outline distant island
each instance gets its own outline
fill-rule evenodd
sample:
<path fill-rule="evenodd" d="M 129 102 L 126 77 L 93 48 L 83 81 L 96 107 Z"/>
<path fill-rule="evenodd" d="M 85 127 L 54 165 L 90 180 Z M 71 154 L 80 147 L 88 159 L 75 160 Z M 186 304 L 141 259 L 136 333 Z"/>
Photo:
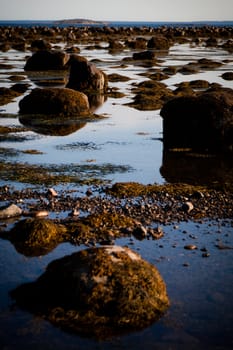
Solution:
<path fill-rule="evenodd" d="M 108 24 L 108 22 L 101 21 L 97 21 L 88 19 L 83 19 L 77 18 L 79 19 L 69 19 L 57 20 L 53 22 L 55 25 L 70 24 L 75 24 L 73 25 L 80 24 L 85 25 L 92 24 L 90 25 L 97 24 Z"/>

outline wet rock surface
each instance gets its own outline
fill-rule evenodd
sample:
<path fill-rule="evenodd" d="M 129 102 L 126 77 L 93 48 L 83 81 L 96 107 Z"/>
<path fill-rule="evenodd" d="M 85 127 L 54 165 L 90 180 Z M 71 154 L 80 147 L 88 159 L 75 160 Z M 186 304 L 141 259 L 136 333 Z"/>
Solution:
<path fill-rule="evenodd" d="M 180 97 L 171 100 L 166 103 L 161 110 L 161 115 L 163 119 L 164 145 L 164 149 L 181 148 L 189 148 L 202 151 L 217 152 L 232 151 L 233 129 L 233 116 L 232 112 L 233 100 L 233 90 L 224 88 L 213 88 L 208 91 L 194 96 L 188 96 Z"/>
<path fill-rule="evenodd" d="M 49 88 L 39 89 L 35 88 L 30 94 L 26 96 L 20 101 L 19 105 L 21 114 L 49 114 L 69 116 L 70 115 L 89 115 L 89 104 L 87 96 L 81 92 L 66 88 Z"/>
<path fill-rule="evenodd" d="M 34 312 L 38 313 L 59 327 L 87 336 L 94 336 L 98 338 L 106 338 L 118 333 L 144 328 L 162 316 L 168 307 L 169 303 L 165 284 L 156 267 L 143 260 L 139 255 L 128 248 L 116 246 L 104 246 L 106 247 L 88 249 L 52 262 L 47 268 L 45 273 L 34 283 L 23 285 L 13 291 L 12 295 L 20 305 Z"/>

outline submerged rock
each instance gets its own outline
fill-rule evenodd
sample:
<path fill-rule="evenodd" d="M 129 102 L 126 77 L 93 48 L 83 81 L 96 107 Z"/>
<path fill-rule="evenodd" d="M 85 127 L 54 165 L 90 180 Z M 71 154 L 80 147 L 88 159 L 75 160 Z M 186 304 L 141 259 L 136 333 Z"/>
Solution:
<path fill-rule="evenodd" d="M 59 327 L 88 336 L 95 336 L 99 338 L 103 338 L 131 330 L 143 328 L 160 318 L 168 307 L 169 303 L 165 284 L 156 267 L 143 260 L 139 255 L 128 248 L 117 246 L 105 246 L 100 248 L 93 248 L 81 251 L 57 260 L 49 264 L 45 272 L 35 283 L 25 284 L 13 291 L 12 295 L 21 306 L 25 307 L 33 312 L 42 314 L 47 319 Z"/>
<path fill-rule="evenodd" d="M 70 89 L 66 88 L 47 88 L 41 89 L 37 88 L 32 90 L 30 94 L 24 97 L 19 103 L 20 113 L 23 114 L 55 114 L 67 116 L 70 115 L 89 115 L 89 106 L 88 97 L 84 93 Z"/>

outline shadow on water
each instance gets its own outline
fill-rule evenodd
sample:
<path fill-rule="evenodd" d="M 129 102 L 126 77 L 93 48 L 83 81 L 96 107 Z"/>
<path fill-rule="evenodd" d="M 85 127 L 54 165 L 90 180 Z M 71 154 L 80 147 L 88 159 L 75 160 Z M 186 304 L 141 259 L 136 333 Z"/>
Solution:
<path fill-rule="evenodd" d="M 167 182 L 173 183 L 180 182 L 199 185 L 208 185 L 217 184 L 221 185 L 233 183 L 233 160 L 232 156 L 222 155 L 200 154 L 191 152 L 181 152 L 163 151 L 163 156 L 162 165 L 160 169 L 161 174 Z"/>

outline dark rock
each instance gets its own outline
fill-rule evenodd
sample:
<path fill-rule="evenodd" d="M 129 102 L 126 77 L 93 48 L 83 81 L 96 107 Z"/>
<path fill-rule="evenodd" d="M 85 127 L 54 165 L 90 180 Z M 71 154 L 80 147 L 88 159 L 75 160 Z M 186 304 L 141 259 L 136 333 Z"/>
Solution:
<path fill-rule="evenodd" d="M 50 43 L 45 40 L 41 39 L 37 40 L 33 40 L 31 44 L 31 49 L 32 51 L 45 50 L 51 50 L 52 46 Z"/>
<path fill-rule="evenodd" d="M 157 35 L 153 37 L 148 41 L 147 47 L 150 49 L 161 50 L 168 50 L 170 46 L 170 42 L 169 41 L 165 36 L 161 35 Z"/>
<path fill-rule="evenodd" d="M 110 40 L 109 44 L 109 48 L 108 46 L 110 52 L 119 51 L 123 50 L 124 49 L 124 45 L 120 42 L 115 40 Z"/>
<path fill-rule="evenodd" d="M 66 230 L 64 226 L 56 224 L 50 220 L 39 218 L 31 218 L 29 219 L 25 219 L 17 223 L 14 227 L 9 234 L 9 238 L 15 247 L 18 252 L 22 253 L 27 256 L 37 256 L 46 254 L 53 249 L 60 243 L 64 240 L 64 237 Z"/>
<path fill-rule="evenodd" d="M 136 60 L 154 60 L 156 57 L 154 52 L 150 51 L 144 51 L 142 52 L 134 53 L 133 55 L 133 59 Z"/>
<path fill-rule="evenodd" d="M 233 72 L 226 72 L 222 74 L 222 78 L 225 80 L 233 80 Z"/>
<path fill-rule="evenodd" d="M 54 70 L 62 70 L 66 69 L 66 65 L 69 59 L 69 55 L 68 54 L 61 51 L 51 51 L 41 50 L 43 51 L 38 51 L 36 52 L 28 59 L 24 68 L 25 71 L 35 71 Z"/>
<path fill-rule="evenodd" d="M 140 49 L 145 50 L 147 47 L 147 40 L 144 38 L 139 37 L 134 40 L 126 41 L 125 43 L 129 48 L 133 49 L 137 50 L 135 49 Z"/>
<path fill-rule="evenodd" d="M 73 89 L 86 92 L 104 92 L 107 88 L 107 76 L 100 70 L 96 67 L 94 63 L 90 62 L 85 58 L 77 55 L 73 55 L 70 60 L 70 70 L 69 81 L 66 87 Z"/>
<path fill-rule="evenodd" d="M 18 304 L 34 313 L 42 314 L 52 323 L 63 329 L 79 333 L 85 336 L 94 336 L 101 339 L 126 331 L 144 328 L 161 317 L 169 305 L 169 301 L 166 291 L 166 286 L 156 267 L 143 260 L 139 255 L 128 248 L 112 245 L 84 250 L 54 261 L 48 265 L 46 271 L 36 282 L 23 285 L 19 287 L 11 293 Z"/>
<path fill-rule="evenodd" d="M 161 115 L 163 119 L 164 145 L 164 149 L 181 148 L 188 148 L 201 151 L 210 151 L 216 153 L 226 151 L 232 151 L 233 145 L 233 89 L 222 88 L 210 90 L 197 96 L 186 96 L 173 99 L 165 103 L 161 111 Z"/>
<path fill-rule="evenodd" d="M 19 102 L 20 112 L 22 114 L 54 114 L 67 116 L 72 115 L 89 115 L 89 104 L 87 96 L 84 93 L 70 89 L 64 88 L 47 88 L 41 89 L 37 88 L 32 90 L 30 94 L 26 96 Z"/>

